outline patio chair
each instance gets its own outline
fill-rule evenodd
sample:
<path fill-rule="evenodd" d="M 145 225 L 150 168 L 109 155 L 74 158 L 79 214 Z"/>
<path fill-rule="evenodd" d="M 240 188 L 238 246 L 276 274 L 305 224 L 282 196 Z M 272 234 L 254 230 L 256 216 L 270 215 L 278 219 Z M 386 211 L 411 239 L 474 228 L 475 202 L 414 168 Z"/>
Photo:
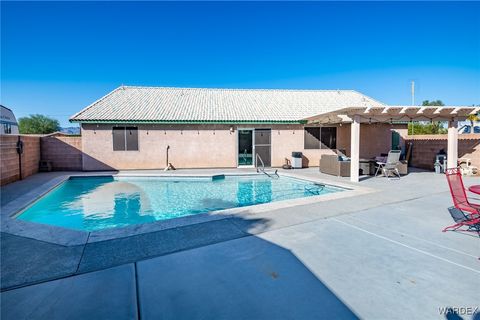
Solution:
<path fill-rule="evenodd" d="M 450 226 L 445 227 L 441 232 L 445 232 L 450 229 L 454 231 L 464 226 L 468 229 L 463 231 L 476 232 L 480 234 L 480 217 L 476 218 L 466 214 L 461 210 L 455 207 L 451 207 L 447 209 L 455 222 L 455 224 Z"/>
<path fill-rule="evenodd" d="M 480 204 L 472 203 L 467 196 L 466 190 L 464 186 L 460 168 L 451 168 L 446 170 L 446 175 L 450 190 L 454 206 L 449 211 L 456 224 L 447 227 L 442 230 L 444 232 L 450 229 L 457 230 L 459 227 L 466 226 L 470 232 L 472 230 L 480 231 Z"/>
<path fill-rule="evenodd" d="M 471 165 L 471 159 L 467 158 L 459 158 L 458 161 L 458 166 L 462 175 L 467 175 L 469 176 L 477 174 L 478 170 L 478 168 L 474 166 Z"/>
<path fill-rule="evenodd" d="M 400 174 L 397 167 L 398 164 L 400 159 L 401 150 L 391 150 L 388 154 L 387 158 L 385 162 L 379 161 L 376 162 L 377 166 L 378 166 L 375 175 L 376 177 L 381 170 L 386 178 L 390 178 L 390 173 L 394 173 L 400 180 Z"/>

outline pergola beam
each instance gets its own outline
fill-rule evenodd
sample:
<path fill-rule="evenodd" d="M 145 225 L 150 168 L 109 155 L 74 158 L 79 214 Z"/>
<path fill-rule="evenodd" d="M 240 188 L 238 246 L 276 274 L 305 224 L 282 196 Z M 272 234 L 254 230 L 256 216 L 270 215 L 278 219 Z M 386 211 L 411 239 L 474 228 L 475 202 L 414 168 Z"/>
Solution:
<path fill-rule="evenodd" d="M 457 107 L 455 108 L 454 109 L 450 114 L 456 115 L 457 113 L 458 115 L 458 111 L 464 108 L 461 107 Z"/>
<path fill-rule="evenodd" d="M 382 114 L 387 114 L 390 109 L 390 107 L 385 107 L 383 111 L 382 110 Z"/>
<path fill-rule="evenodd" d="M 418 114 L 422 114 L 425 109 L 424 107 L 420 108 L 416 113 Z"/>
<path fill-rule="evenodd" d="M 476 107 L 478 108 L 474 108 L 469 114 L 470 115 L 474 115 L 480 112 L 480 107 Z"/>
<path fill-rule="evenodd" d="M 402 114 L 406 113 L 406 111 L 410 108 L 408 107 L 403 107 L 400 111 L 399 113 Z"/>

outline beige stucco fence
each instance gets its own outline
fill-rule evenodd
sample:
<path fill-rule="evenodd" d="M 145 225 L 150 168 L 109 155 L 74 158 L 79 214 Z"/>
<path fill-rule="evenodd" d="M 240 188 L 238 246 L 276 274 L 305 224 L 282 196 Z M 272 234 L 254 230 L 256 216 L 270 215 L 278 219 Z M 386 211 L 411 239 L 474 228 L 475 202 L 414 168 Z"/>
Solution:
<path fill-rule="evenodd" d="M 47 136 L 41 138 L 41 159 L 50 162 L 54 171 L 78 171 L 82 170 L 82 141 L 81 136 Z"/>
<path fill-rule="evenodd" d="M 27 177 L 38 172 L 39 168 L 39 160 L 46 160 L 51 162 L 52 170 L 61 171 L 75 171 L 82 170 L 82 161 L 81 140 L 80 136 L 71 137 L 59 136 L 44 136 L 44 137 L 29 135 L 1 135 L 0 138 L 0 164 L 1 170 L 0 185 L 4 185 Z M 23 142 L 23 152 L 20 158 L 17 152 L 17 143 L 19 139 Z"/>
<path fill-rule="evenodd" d="M 29 176 L 38 172 L 40 156 L 40 136 L 12 135 L 0 135 L 0 149 L 1 175 L 0 184 L 3 185 Z M 23 142 L 23 153 L 20 157 L 17 151 L 17 143 L 19 139 Z"/>
<path fill-rule="evenodd" d="M 411 166 L 425 169 L 434 170 L 435 155 L 442 149 L 447 153 L 447 134 L 444 135 L 410 135 L 406 137 L 406 142 L 409 142 L 413 143 L 411 162 Z M 480 134 L 460 134 L 458 137 L 458 158 L 467 158 L 471 160 L 473 165 L 480 169 Z"/>

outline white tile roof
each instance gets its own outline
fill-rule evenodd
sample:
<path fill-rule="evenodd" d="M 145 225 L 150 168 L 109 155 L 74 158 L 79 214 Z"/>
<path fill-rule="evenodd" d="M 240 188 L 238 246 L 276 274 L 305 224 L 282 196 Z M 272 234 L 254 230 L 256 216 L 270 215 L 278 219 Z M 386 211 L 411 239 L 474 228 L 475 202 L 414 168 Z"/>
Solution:
<path fill-rule="evenodd" d="M 300 121 L 313 116 L 346 108 L 385 107 L 385 105 L 369 97 L 352 90 L 288 90 L 266 89 L 223 89 L 189 88 L 147 87 L 135 87 L 123 86 L 116 89 L 70 118 L 73 122 L 150 122 L 198 122 L 202 121 L 223 122 L 277 122 Z"/>

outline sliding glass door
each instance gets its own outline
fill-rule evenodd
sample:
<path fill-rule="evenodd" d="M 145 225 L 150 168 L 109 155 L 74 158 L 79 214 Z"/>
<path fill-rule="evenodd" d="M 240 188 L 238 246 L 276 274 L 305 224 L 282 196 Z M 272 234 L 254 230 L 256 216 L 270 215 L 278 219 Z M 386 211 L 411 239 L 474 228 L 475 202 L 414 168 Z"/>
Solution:
<path fill-rule="evenodd" d="M 253 150 L 253 129 L 242 129 L 238 131 L 238 166 L 252 166 L 254 161 Z"/>

